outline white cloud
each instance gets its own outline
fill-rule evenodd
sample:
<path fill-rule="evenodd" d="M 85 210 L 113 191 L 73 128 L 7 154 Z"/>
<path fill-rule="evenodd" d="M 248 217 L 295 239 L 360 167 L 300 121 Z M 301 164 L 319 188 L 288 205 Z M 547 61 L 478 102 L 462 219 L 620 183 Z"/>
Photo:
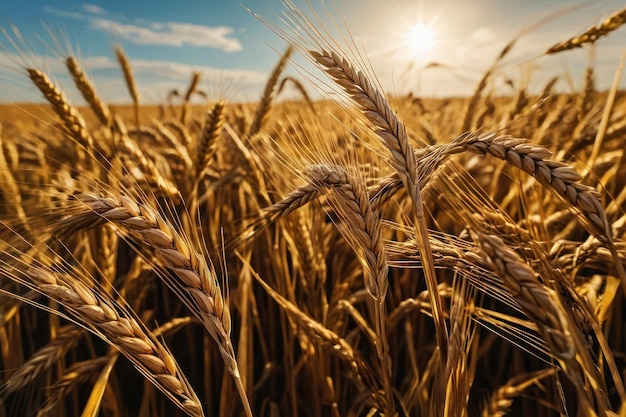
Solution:
<path fill-rule="evenodd" d="M 97 30 L 102 30 L 122 37 L 129 41 L 139 44 L 144 44 L 174 46 L 181 46 L 185 44 L 201 47 L 210 47 L 230 52 L 240 51 L 242 47 L 238 40 L 227 36 L 234 32 L 233 28 L 221 26 L 213 27 L 180 22 L 152 23 L 149 27 L 132 24 L 125 24 L 107 19 L 91 19 L 90 27 Z"/>
<path fill-rule="evenodd" d="M 82 5 L 83 10 L 88 13 L 102 15 L 106 14 L 105 10 L 99 6 L 87 3 Z"/>
<path fill-rule="evenodd" d="M 51 15 L 64 18 L 73 19 L 83 20 L 87 18 L 81 13 L 74 11 L 70 11 L 60 10 L 49 6 L 45 6 L 41 9 L 45 12 Z"/>
<path fill-rule="evenodd" d="M 131 23 L 125 23 L 115 20 L 102 17 L 107 14 L 106 10 L 98 6 L 86 3 L 81 6 L 84 12 L 61 10 L 50 7 L 43 7 L 46 13 L 60 17 L 85 21 L 89 22 L 89 27 L 96 30 L 104 31 L 123 38 L 133 43 L 145 45 L 178 46 L 189 45 L 199 47 L 206 47 L 218 49 L 228 52 L 236 52 L 242 50 L 242 46 L 238 39 L 231 37 L 235 32 L 234 28 L 226 26 L 208 26 L 182 22 L 154 22 L 137 19 Z"/>

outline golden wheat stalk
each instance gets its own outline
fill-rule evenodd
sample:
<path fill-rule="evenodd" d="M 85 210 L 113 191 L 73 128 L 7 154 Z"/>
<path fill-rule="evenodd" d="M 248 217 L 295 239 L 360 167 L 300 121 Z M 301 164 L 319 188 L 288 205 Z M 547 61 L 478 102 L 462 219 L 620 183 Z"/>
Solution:
<path fill-rule="evenodd" d="M 393 390 L 391 383 L 391 359 L 389 355 L 389 346 L 387 341 L 385 300 L 388 289 L 388 269 L 387 260 L 382 241 L 380 214 L 376 213 L 370 204 L 365 184 L 358 176 L 349 174 L 345 169 L 339 166 L 331 166 L 324 164 L 318 164 L 308 168 L 306 173 L 308 177 L 319 178 L 326 182 L 320 182 L 320 188 L 329 187 L 333 190 L 334 202 L 330 204 L 343 220 L 337 225 L 343 236 L 355 250 L 364 268 L 365 287 L 374 301 L 376 337 L 376 346 L 378 357 L 381 363 L 381 371 L 384 389 L 386 394 L 385 411 L 386 415 L 393 415 L 394 406 L 391 394 Z"/>
<path fill-rule="evenodd" d="M 32 260 L 27 266 L 16 258 L 16 266 L 5 265 L 2 272 L 14 280 L 34 289 L 62 305 L 76 322 L 118 350 L 133 363 L 138 370 L 181 409 L 191 416 L 198 417 L 204 415 L 197 396 L 167 348 L 158 341 L 130 312 L 97 288 L 92 288 L 93 282 L 84 282 L 82 277 L 54 272 L 55 266 L 47 267 Z"/>
<path fill-rule="evenodd" d="M 284 70 L 293 51 L 293 47 L 289 46 L 286 50 L 273 70 L 267 82 L 262 96 L 247 134 L 248 137 L 252 137 L 260 131 L 269 113 L 273 101 L 275 97 L 275 91 L 280 75 Z"/>
<path fill-rule="evenodd" d="M 193 94 L 197 92 L 197 88 L 199 84 L 201 76 L 201 73 L 196 71 L 197 72 L 193 72 L 189 85 L 184 97 L 181 111 L 180 122 L 183 124 L 185 124 L 187 120 L 190 103 L 191 98 Z"/>
<path fill-rule="evenodd" d="M 0 402 L 10 394 L 19 390 L 37 378 L 41 375 L 64 356 L 66 352 L 74 347 L 84 332 L 82 329 L 71 326 L 61 330 L 57 336 L 46 345 L 33 354 L 30 359 L 23 364 L 10 375 L 0 386 Z"/>
<path fill-rule="evenodd" d="M 553 54 L 572 49 L 581 47 L 588 43 L 594 43 L 602 37 L 606 36 L 619 28 L 626 23 L 626 8 L 613 14 L 597 25 L 590 28 L 580 35 L 571 38 L 565 41 L 558 43 L 551 47 L 545 52 L 548 54 Z"/>
<path fill-rule="evenodd" d="M 94 85 L 89 79 L 74 57 L 71 56 L 66 58 L 66 66 L 83 97 L 87 102 L 102 125 L 107 126 L 111 126 L 112 122 L 111 112 L 107 104 L 102 101 L 99 96 Z"/>
<path fill-rule="evenodd" d="M 371 128 L 380 137 L 391 153 L 390 163 L 394 167 L 401 179 L 411 199 L 416 231 L 420 243 L 419 250 L 424 261 L 424 272 L 428 288 L 430 288 L 432 296 L 433 312 L 438 343 L 442 353 L 442 359 L 445 360 L 448 342 L 447 327 L 441 313 L 443 310 L 441 301 L 436 291 L 437 281 L 432 263 L 432 255 L 428 237 L 428 232 L 424 214 L 424 206 L 419 185 L 419 177 L 418 166 L 414 150 L 409 141 L 404 124 L 393 111 L 384 96 L 370 81 L 364 73 L 354 67 L 344 58 L 335 52 L 321 51 L 308 51 L 311 57 L 346 93 L 360 109 L 362 113 L 371 124 Z"/>
<path fill-rule="evenodd" d="M 337 42 L 331 39 L 318 16 L 314 23 L 290 0 L 285 0 L 284 4 L 288 11 L 289 19 L 284 23 L 288 26 L 286 30 L 275 26 L 271 28 L 292 45 L 302 51 L 310 61 L 329 76 L 337 86 L 357 107 L 368 122 L 371 129 L 383 142 L 391 154 L 389 161 L 400 177 L 412 202 L 413 219 L 417 237 L 420 242 L 419 248 L 424 264 L 423 269 L 427 286 L 430 290 L 436 336 L 442 359 L 445 363 L 448 341 L 447 327 L 442 315 L 443 307 L 437 291 L 437 280 L 432 260 L 432 256 L 419 181 L 418 167 L 414 149 L 409 140 L 405 125 L 392 109 L 384 94 L 367 76 L 365 67 L 361 69 L 347 58 L 347 54 L 341 53 Z"/>
<path fill-rule="evenodd" d="M 43 72 L 39 70 L 31 68 L 25 68 L 28 74 L 30 79 L 41 92 L 51 105 L 53 109 L 62 121 L 69 134 L 80 146 L 89 151 L 93 151 L 94 142 L 84 120 L 76 108 L 70 104 L 62 90 L 52 82 L 48 76 Z"/>
<path fill-rule="evenodd" d="M 92 227 L 104 222 L 109 222 L 123 235 L 128 236 L 150 247 L 156 257 L 169 273 L 164 277 L 166 282 L 205 327 L 216 342 L 227 369 L 235 380 L 247 415 L 251 415 L 247 397 L 243 390 L 236 358 L 230 337 L 231 325 L 229 308 L 222 295 L 221 289 L 212 265 L 198 249 L 200 245 L 196 244 L 180 232 L 155 209 L 149 206 L 146 202 L 140 203 L 120 194 L 115 198 L 83 193 L 71 197 L 84 206 L 83 213 L 75 212 L 64 221 L 70 228 L 79 227 Z"/>
<path fill-rule="evenodd" d="M 365 389 L 370 389 L 374 390 L 376 383 L 360 354 L 359 351 L 354 349 L 348 342 L 333 331 L 301 311 L 298 307 L 271 288 L 257 273 L 253 271 L 253 275 L 257 281 L 291 319 L 295 321 L 310 338 L 329 350 L 332 354 L 344 361 L 350 366 L 351 378 L 362 393 Z"/>
<path fill-rule="evenodd" d="M 199 178 L 201 173 L 208 167 L 214 155 L 217 148 L 217 141 L 222 131 L 225 104 L 223 101 L 219 101 L 213 106 L 212 110 L 207 113 L 203 129 L 196 147 L 195 159 L 196 167 L 196 177 Z"/>
<path fill-rule="evenodd" d="M 115 53 L 123 73 L 126 84 L 130 94 L 133 101 L 135 112 L 135 122 L 136 126 L 140 126 L 139 115 L 140 96 L 137 84 L 137 82 L 132 70 L 132 67 L 124 51 L 121 46 L 117 45 L 115 48 Z"/>

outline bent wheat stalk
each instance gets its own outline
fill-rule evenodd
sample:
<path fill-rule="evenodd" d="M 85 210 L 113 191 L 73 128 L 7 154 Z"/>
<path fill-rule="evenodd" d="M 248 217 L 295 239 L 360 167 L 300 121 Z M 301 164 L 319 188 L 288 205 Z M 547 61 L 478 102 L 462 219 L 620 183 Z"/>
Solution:
<path fill-rule="evenodd" d="M 541 379 L 546 378 L 555 374 L 554 369 L 548 369 L 526 374 L 518 375 L 510 379 L 502 386 L 492 393 L 489 399 L 486 403 L 481 414 L 482 417 L 503 417 L 507 415 L 512 405 L 514 399 L 519 395 L 527 388 L 535 384 L 539 383 Z"/>
<path fill-rule="evenodd" d="M 454 141 L 448 149 L 450 153 L 465 151 L 484 155 L 489 154 L 504 161 L 534 177 L 539 183 L 550 190 L 568 203 L 587 230 L 599 240 L 607 245 L 612 254 L 617 273 L 621 280 L 623 291 L 626 291 L 626 273 L 612 238 L 613 233 L 605 211 L 600 202 L 600 195 L 595 188 L 579 182 L 583 177 L 571 167 L 565 163 L 548 159 L 553 154 L 548 150 L 540 146 L 526 143 L 525 139 L 514 138 L 507 136 L 498 136 L 496 132 L 490 132 L 483 134 L 476 135 L 472 134 L 462 135 Z"/>
<path fill-rule="evenodd" d="M 268 207 L 263 208 L 254 219 L 250 220 L 242 233 L 226 246 L 228 250 L 232 249 L 243 242 L 249 242 L 265 228 L 298 209 L 317 199 L 322 195 L 327 192 L 328 188 L 341 184 L 341 176 L 329 166 L 324 164 L 319 164 L 308 168 L 304 174 L 307 178 L 308 182 L 287 194 L 284 198 Z"/>
<path fill-rule="evenodd" d="M 418 248 L 423 260 L 423 269 L 433 306 L 433 315 L 438 343 L 444 363 L 445 362 L 448 343 L 447 327 L 442 314 L 443 309 L 441 300 L 436 290 L 437 281 L 432 260 L 432 253 L 428 237 L 428 232 L 419 182 L 420 175 L 414 149 L 409 141 L 404 124 L 393 111 L 382 93 L 376 89 L 363 72 L 355 68 L 344 58 L 333 51 L 311 51 L 308 52 L 313 59 L 345 92 L 359 108 L 366 119 L 370 122 L 372 130 L 380 137 L 391 153 L 390 163 L 397 172 L 411 199 L 417 237 L 420 244 Z"/>
<path fill-rule="evenodd" d="M 477 135 L 471 134 L 463 135 L 456 139 L 449 149 L 449 153 L 457 153 L 463 151 L 485 155 L 489 154 L 504 161 L 536 178 L 539 183 L 551 190 L 581 212 L 592 233 L 603 241 L 607 242 L 608 221 L 599 200 L 599 195 L 593 187 L 578 183 L 583 178 L 573 168 L 562 162 L 547 159 L 553 154 L 543 147 L 526 143 L 526 139 L 513 138 L 509 136 L 500 136 L 495 132 L 489 132 Z"/>
<path fill-rule="evenodd" d="M 201 76 L 200 72 L 196 71 L 192 73 L 192 77 L 190 83 L 186 92 L 184 96 L 183 102 L 181 110 L 180 123 L 185 124 L 186 123 L 192 95 L 196 92 L 200 81 Z"/>
<path fill-rule="evenodd" d="M 166 348 L 125 309 L 103 292 L 92 288 L 93 283 L 83 282 L 81 278 L 55 272 L 56 267 L 40 265 L 33 261 L 27 266 L 16 259 L 18 267 L 5 265 L 2 272 L 17 281 L 42 293 L 65 307 L 70 315 L 83 327 L 102 339 L 118 350 L 134 364 L 137 369 L 182 410 L 192 417 L 199 417 L 204 415 L 198 398 L 174 359 Z"/>
<path fill-rule="evenodd" d="M 191 241 L 146 203 L 139 203 L 122 194 L 116 198 L 84 193 L 72 197 L 83 206 L 83 213 L 74 213 L 64 220 L 68 227 L 80 227 L 93 226 L 103 222 L 110 222 L 122 234 L 148 246 L 153 250 L 156 257 L 169 274 L 164 278 L 167 284 L 185 304 L 205 327 L 217 344 L 227 369 L 234 379 L 247 415 L 251 417 L 251 410 L 241 380 L 235 354 L 230 337 L 231 324 L 229 308 L 222 296 L 220 286 L 213 268 L 202 253 L 198 252 Z"/>
<path fill-rule="evenodd" d="M 390 163 L 400 177 L 412 202 L 414 226 L 419 244 L 418 249 L 423 260 L 425 280 L 433 307 L 433 316 L 438 347 L 441 352 L 441 360 L 445 363 L 447 354 L 448 338 L 447 326 L 443 316 L 443 307 L 437 289 L 437 280 L 433 263 L 420 187 L 418 167 L 414 149 L 409 140 L 404 124 L 392 109 L 383 93 L 367 76 L 364 69 L 360 69 L 346 58 L 347 54 L 339 53 L 340 47 L 329 35 L 319 17 L 313 22 L 290 0 L 285 0 L 284 4 L 288 10 L 287 30 L 275 26 L 271 28 L 280 36 L 295 47 L 299 48 L 310 61 L 326 74 L 358 109 L 368 122 L 371 129 L 382 141 L 391 153 Z"/>
<path fill-rule="evenodd" d="M 594 43 L 601 38 L 616 30 L 626 23 L 626 8 L 613 14 L 597 25 L 592 27 L 580 35 L 559 43 L 549 48 L 546 53 L 549 54 L 555 54 L 564 51 L 579 48 L 588 43 Z"/>
<path fill-rule="evenodd" d="M 557 359 L 566 375 L 578 390 L 580 405 L 589 415 L 596 415 L 591 405 L 594 401 L 590 398 L 592 394 L 584 384 L 585 374 L 577 361 L 579 356 L 577 347 L 569 327 L 567 316 L 559 296 L 554 290 L 540 283 L 534 270 L 516 253 L 505 246 L 501 239 L 495 236 L 479 233 L 476 238 L 482 252 L 491 268 L 499 274 L 524 312 L 537 326 L 539 332 L 550 349 L 550 353 Z"/>
<path fill-rule="evenodd" d="M 391 359 L 389 355 L 389 347 L 387 339 L 386 322 L 387 318 L 385 305 L 385 301 L 388 288 L 388 269 L 387 260 L 382 242 L 380 217 L 370 204 L 365 184 L 357 176 L 351 175 L 342 167 L 320 164 L 310 167 L 307 171 L 308 176 L 329 181 L 320 183 L 321 187 L 332 187 L 333 195 L 331 199 L 331 205 L 343 220 L 337 225 L 342 235 L 356 252 L 364 269 L 365 287 L 374 302 L 375 325 L 377 338 L 376 343 L 377 354 L 380 361 L 385 395 L 385 415 L 393 415 L 394 406 L 393 401 L 391 379 Z"/>
<path fill-rule="evenodd" d="M 285 68 L 293 51 L 293 47 L 289 46 L 286 50 L 273 70 L 265 86 L 264 91 L 247 134 L 247 138 L 251 138 L 260 131 L 269 113 L 271 106 L 276 94 L 275 92 L 279 77 Z"/>

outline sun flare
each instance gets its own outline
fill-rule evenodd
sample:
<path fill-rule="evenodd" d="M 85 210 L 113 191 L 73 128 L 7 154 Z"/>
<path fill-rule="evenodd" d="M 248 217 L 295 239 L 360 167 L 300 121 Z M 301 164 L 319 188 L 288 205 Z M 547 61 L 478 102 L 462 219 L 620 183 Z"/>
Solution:
<path fill-rule="evenodd" d="M 421 23 L 417 23 L 409 27 L 407 34 L 406 42 L 410 58 L 422 60 L 436 45 L 436 34 L 431 26 Z"/>

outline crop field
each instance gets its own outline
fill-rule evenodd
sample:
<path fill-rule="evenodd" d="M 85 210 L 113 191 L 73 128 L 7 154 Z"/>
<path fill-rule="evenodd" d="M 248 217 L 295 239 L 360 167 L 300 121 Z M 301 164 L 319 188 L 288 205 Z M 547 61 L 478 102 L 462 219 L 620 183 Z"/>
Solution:
<path fill-rule="evenodd" d="M 107 416 L 111 417 L 228 416 L 607 416 L 626 417 L 626 303 L 626 94 L 617 87 L 598 91 L 593 67 L 587 68 L 583 88 L 576 94 L 556 93 L 554 78 L 537 95 L 520 86 L 512 96 L 495 95 L 490 87 L 495 70 L 515 43 L 506 46 L 469 97 L 444 99 L 386 95 L 361 52 L 330 38 L 297 8 L 289 8 L 292 27 L 273 28 L 291 44 L 278 60 L 258 102 L 239 103 L 208 96 L 203 106 L 194 101 L 201 75 L 195 74 L 177 104 L 143 105 L 131 59 L 120 46 L 114 49 L 133 104 L 113 107 L 99 98 L 97 79 L 86 73 L 75 55 L 63 58 L 74 84 L 58 85 L 44 69 L 21 64 L 22 73 L 49 103 L 0 105 L 0 416 Z M 626 9 L 570 39 L 568 34 L 546 55 L 581 46 L 588 49 L 626 22 Z M 309 80 L 284 75 L 295 53 L 304 56 L 327 77 L 322 82 L 336 92 L 312 101 Z M 88 106 L 75 107 L 65 97 L 70 88 L 79 91 Z M 286 83 L 296 87 L 299 99 L 280 99 Z"/>

